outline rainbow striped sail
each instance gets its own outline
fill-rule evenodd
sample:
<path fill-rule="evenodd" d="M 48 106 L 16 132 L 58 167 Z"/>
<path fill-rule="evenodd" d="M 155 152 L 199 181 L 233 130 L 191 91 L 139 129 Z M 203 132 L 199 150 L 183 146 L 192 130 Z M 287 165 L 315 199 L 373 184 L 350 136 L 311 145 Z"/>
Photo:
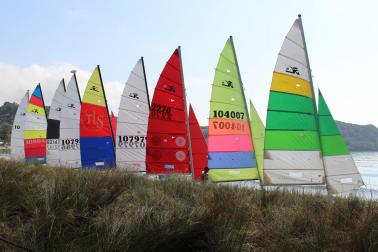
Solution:
<path fill-rule="evenodd" d="M 112 129 L 108 111 L 107 103 L 99 66 L 97 66 L 89 80 L 85 90 L 80 113 L 80 140 L 81 160 L 83 168 L 98 168 L 115 167 L 115 155 Z"/>
<path fill-rule="evenodd" d="M 358 189 L 364 184 L 362 179 L 345 143 L 343 138 L 339 131 L 330 111 L 324 99 L 322 94 L 319 89 L 319 108 L 318 112 L 319 120 L 319 127 L 321 139 L 322 152 L 326 176 L 327 185 L 329 193 L 339 193 L 346 192 Z"/>
<path fill-rule="evenodd" d="M 24 137 L 25 159 L 27 163 L 37 163 L 46 164 L 46 141 L 47 121 L 44 102 L 40 84 L 38 84 L 31 96 L 26 110 L 25 124 L 24 133 Z"/>
<path fill-rule="evenodd" d="M 305 43 L 300 15 L 295 21 L 284 41 L 278 56 L 273 75 L 269 97 L 265 136 L 264 173 L 264 184 L 325 184 L 324 169 L 322 162 L 320 142 L 317 121 L 316 108 L 311 77 L 311 73 Z"/>
<path fill-rule="evenodd" d="M 258 179 L 258 174 L 253 144 L 252 143 L 249 116 L 247 108 L 233 44 L 231 36 L 227 41 L 220 56 L 216 70 L 211 94 L 208 139 L 208 160 L 209 176 L 210 180 L 215 182 L 224 181 L 233 181 Z"/>

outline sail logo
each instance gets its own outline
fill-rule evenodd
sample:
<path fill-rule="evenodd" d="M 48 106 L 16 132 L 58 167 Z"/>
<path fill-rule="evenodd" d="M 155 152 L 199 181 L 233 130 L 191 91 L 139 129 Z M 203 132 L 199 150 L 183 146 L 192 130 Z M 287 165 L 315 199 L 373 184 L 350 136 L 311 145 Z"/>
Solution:
<path fill-rule="evenodd" d="M 73 109 L 75 108 L 74 104 L 70 103 L 72 104 L 67 104 L 67 107 Z"/>
<path fill-rule="evenodd" d="M 38 114 L 38 112 L 39 114 L 38 109 L 34 109 L 33 108 L 32 113 Z"/>
<path fill-rule="evenodd" d="M 93 125 L 97 127 L 98 128 L 103 128 L 104 124 L 104 120 L 103 116 L 96 114 L 96 111 L 94 110 L 93 109 L 92 113 L 89 113 L 85 116 L 87 117 L 85 121 L 87 125 Z"/>
<path fill-rule="evenodd" d="M 163 85 L 163 89 L 169 91 L 170 92 L 174 92 L 175 94 L 176 91 L 173 85 Z"/>
<path fill-rule="evenodd" d="M 91 86 L 90 91 L 99 92 L 98 88 L 96 86 L 92 85 L 92 88 Z"/>
<path fill-rule="evenodd" d="M 300 75 L 300 73 L 298 67 L 288 66 L 290 67 L 287 67 L 285 71 L 288 73 L 299 75 Z"/>
<path fill-rule="evenodd" d="M 232 88 L 234 88 L 232 81 L 224 80 L 226 81 L 222 81 L 222 86 Z"/>
<path fill-rule="evenodd" d="M 138 93 L 131 93 L 130 92 L 129 97 L 135 99 L 139 99 Z"/>
<path fill-rule="evenodd" d="M 58 108 L 57 106 L 56 111 L 60 112 L 62 110 L 59 106 Z"/>

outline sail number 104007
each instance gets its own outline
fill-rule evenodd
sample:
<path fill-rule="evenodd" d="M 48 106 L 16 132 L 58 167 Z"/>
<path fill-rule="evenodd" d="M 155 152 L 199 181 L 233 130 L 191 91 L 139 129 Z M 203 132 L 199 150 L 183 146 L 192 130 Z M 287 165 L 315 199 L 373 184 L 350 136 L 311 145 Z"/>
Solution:
<path fill-rule="evenodd" d="M 240 119 L 244 119 L 244 112 L 227 111 L 219 110 L 213 110 L 213 118 L 225 118 Z"/>

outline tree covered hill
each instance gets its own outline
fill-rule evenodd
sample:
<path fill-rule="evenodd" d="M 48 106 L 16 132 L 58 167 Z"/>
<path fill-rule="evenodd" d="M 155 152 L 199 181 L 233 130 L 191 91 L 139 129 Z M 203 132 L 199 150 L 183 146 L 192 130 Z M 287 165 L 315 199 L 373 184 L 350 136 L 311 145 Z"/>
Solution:
<path fill-rule="evenodd" d="M 366 125 L 361 125 L 337 121 L 337 125 L 341 132 L 348 146 L 351 151 L 378 151 L 378 128 L 372 124 Z M 4 140 L 9 143 L 10 139 L 11 130 L 15 114 L 18 107 L 18 103 L 5 102 L 0 108 L 0 139 Z M 207 126 L 202 126 L 202 132 L 207 140 Z M 48 112 L 49 107 L 46 107 Z"/>

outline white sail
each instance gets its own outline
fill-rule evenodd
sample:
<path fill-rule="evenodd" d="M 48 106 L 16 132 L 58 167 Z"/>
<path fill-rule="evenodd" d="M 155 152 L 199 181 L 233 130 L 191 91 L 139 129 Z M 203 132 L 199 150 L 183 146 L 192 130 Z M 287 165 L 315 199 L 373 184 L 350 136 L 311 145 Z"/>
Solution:
<path fill-rule="evenodd" d="M 146 167 L 145 163 L 146 155 L 146 140 L 149 110 L 149 99 L 144 67 L 143 58 L 141 58 L 137 63 L 131 73 L 125 85 L 120 103 L 117 126 L 116 143 L 116 155 L 117 167 L 124 170 L 135 172 L 146 172 Z"/>
<path fill-rule="evenodd" d="M 28 104 L 29 98 L 29 92 L 28 90 L 22 99 L 19 105 L 14 119 L 11 136 L 11 159 L 18 160 L 22 160 L 22 162 L 25 158 L 24 143 L 24 128 L 25 124 L 26 108 Z"/>
<path fill-rule="evenodd" d="M 324 167 L 322 161 L 318 129 L 316 121 L 316 110 L 309 64 L 308 61 L 301 21 L 300 16 L 293 24 L 284 41 L 279 53 L 273 75 L 269 100 L 265 135 L 264 174 L 264 184 L 321 184 L 325 183 Z"/>
<path fill-rule="evenodd" d="M 60 160 L 60 165 L 64 167 L 73 168 L 77 168 L 81 167 L 80 140 L 80 118 L 81 100 L 77 82 L 75 73 L 68 84 L 65 94 L 63 98 L 61 115 L 60 116 L 60 150 L 59 154 Z"/>
<path fill-rule="evenodd" d="M 59 139 L 60 121 L 62 106 L 63 99 L 65 92 L 65 88 L 64 79 L 62 79 L 57 88 L 54 95 L 52 100 L 48 117 L 47 136 L 46 140 L 48 145 L 46 145 L 47 151 L 46 153 L 47 157 L 47 164 L 52 165 L 59 165 L 59 152 L 60 146 Z"/>

